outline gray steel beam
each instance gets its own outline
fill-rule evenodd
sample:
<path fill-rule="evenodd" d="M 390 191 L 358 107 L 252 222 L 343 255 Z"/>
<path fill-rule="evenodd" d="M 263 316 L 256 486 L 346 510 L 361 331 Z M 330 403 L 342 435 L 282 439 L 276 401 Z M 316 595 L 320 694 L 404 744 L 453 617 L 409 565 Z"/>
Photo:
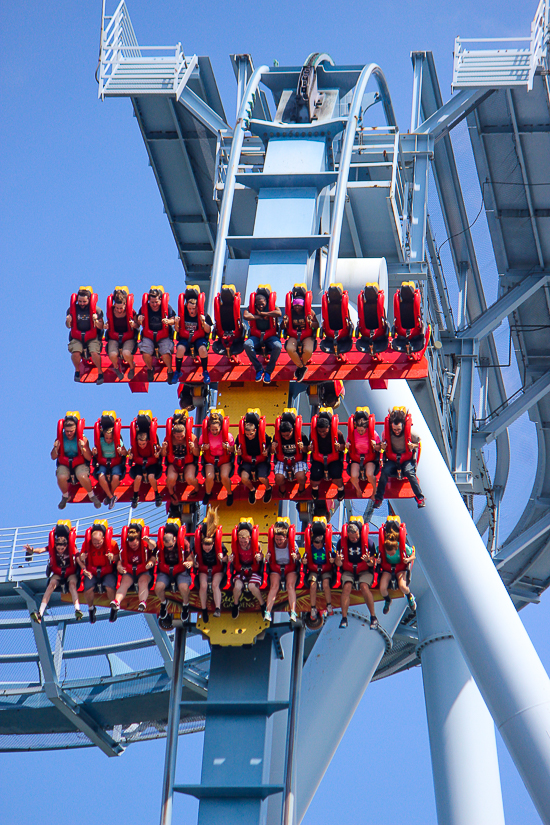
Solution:
<path fill-rule="evenodd" d="M 146 612 L 145 618 L 155 642 L 163 659 L 165 670 L 171 679 L 173 675 L 173 670 L 174 648 L 166 632 L 161 630 L 158 624 L 157 617 Z"/>
<path fill-rule="evenodd" d="M 526 278 L 515 287 L 499 299 L 495 303 L 479 316 L 475 320 L 469 327 L 457 333 L 457 338 L 461 339 L 470 338 L 481 339 L 494 331 L 501 323 L 508 316 L 539 289 L 547 284 L 550 280 L 550 276 L 548 272 L 536 274 Z"/>
<path fill-rule="evenodd" d="M 233 131 L 231 127 L 204 101 L 187 86 L 182 91 L 177 101 L 184 106 L 189 112 L 207 128 L 215 134 L 220 133 L 228 136 L 232 135 Z"/>
<path fill-rule="evenodd" d="M 497 569 L 501 569 L 505 564 L 524 550 L 533 542 L 539 539 L 550 531 L 550 512 L 533 524 L 512 541 L 503 545 L 493 559 L 496 565 Z"/>
<path fill-rule="evenodd" d="M 531 385 L 515 400 L 506 407 L 496 416 L 473 434 L 474 443 L 478 446 L 489 443 L 512 424 L 515 420 L 534 405 L 550 391 L 550 372 L 549 370 Z"/>
<path fill-rule="evenodd" d="M 445 136 L 483 100 L 490 95 L 493 91 L 474 89 L 462 90 L 455 94 L 420 124 L 415 131 L 416 133 L 430 135 L 436 142 Z"/>

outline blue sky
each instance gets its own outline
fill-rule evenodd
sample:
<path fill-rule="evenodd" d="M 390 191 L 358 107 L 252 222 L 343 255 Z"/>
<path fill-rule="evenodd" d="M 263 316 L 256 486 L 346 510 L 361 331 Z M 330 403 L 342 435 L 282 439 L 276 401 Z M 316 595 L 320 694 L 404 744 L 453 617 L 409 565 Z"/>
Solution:
<path fill-rule="evenodd" d="M 70 294 L 80 283 L 93 284 L 103 305 L 114 284 L 127 284 L 138 295 L 152 283 L 161 283 L 176 296 L 183 284 L 183 273 L 129 100 L 98 101 L 94 71 L 97 64 L 101 2 L 73 3 L 61 0 L 54 6 L 32 1 L 4 7 L 2 34 L 2 232 L 0 240 L 5 307 L 2 316 L 2 422 L 3 426 L 1 523 L 6 526 L 49 522 L 56 518 L 58 494 L 49 453 L 55 434 L 55 421 L 68 409 L 79 409 L 91 424 L 103 409 L 112 408 L 127 422 L 141 406 L 150 406 L 162 421 L 176 407 L 176 393 L 165 385 L 153 387 L 146 401 L 121 387 L 83 387 L 73 384 L 63 321 Z M 290 2 L 243 4 L 209 0 L 198 3 L 129 1 L 129 9 L 138 40 L 145 45 L 182 43 L 185 52 L 210 55 L 229 119 L 235 116 L 235 81 L 228 54 L 250 52 L 256 63 L 299 65 L 313 51 L 328 51 L 338 64 L 378 62 L 386 73 L 400 127 L 408 129 L 412 83 L 410 50 L 433 50 L 444 100 L 450 95 L 454 36 L 527 36 L 536 3 L 465 2 L 447 7 L 435 2 L 318 4 L 305 8 Z M 436 821 L 420 670 L 415 670 L 370 686 L 305 819 L 305 825 L 342 818 L 387 823 L 423 823 Z M 114 793 L 101 815 L 123 809 L 122 818 L 138 825 L 158 816 L 164 742 L 135 745 L 120 759 L 109 761 L 95 750 L 68 753 L 0 755 L 0 792 L 4 816 L 64 825 L 83 813 L 81 776 L 100 777 L 108 770 Z M 529 825 L 540 821 L 503 747 L 499 747 L 505 808 L 508 825 Z M 521 615 L 548 670 L 550 647 L 545 631 L 550 619 L 549 597 L 545 595 L 540 606 L 528 606 Z M 180 738 L 187 782 L 199 780 L 200 736 Z M 402 729 L 391 720 L 375 720 L 375 708 L 395 708 L 405 695 L 409 701 Z M 358 791 L 374 770 L 378 788 L 365 799 Z M 520 509 L 509 499 L 504 517 L 512 528 Z M 132 790 L 145 774 L 149 778 L 143 800 Z M 178 798 L 176 810 L 189 815 L 196 803 Z M 56 782 L 70 774 L 75 781 L 62 781 L 64 805 L 60 805 Z M 479 189 L 472 188 L 471 213 L 479 209 Z M 521 451 L 531 450 L 525 428 Z"/>

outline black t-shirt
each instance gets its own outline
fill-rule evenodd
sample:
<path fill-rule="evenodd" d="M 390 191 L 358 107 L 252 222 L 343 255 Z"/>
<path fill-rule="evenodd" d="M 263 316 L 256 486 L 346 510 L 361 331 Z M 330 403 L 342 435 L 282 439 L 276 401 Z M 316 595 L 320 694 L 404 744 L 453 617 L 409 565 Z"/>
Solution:
<path fill-rule="evenodd" d="M 113 313 L 113 327 L 114 331 L 118 334 L 125 334 L 128 330 L 128 323 L 126 315 L 119 317 Z"/>
<path fill-rule="evenodd" d="M 269 318 L 259 317 L 261 318 L 256 318 L 255 323 L 256 328 L 261 332 L 267 332 L 270 327 L 270 323 L 271 319 Z"/>
<path fill-rule="evenodd" d="M 199 326 L 199 320 L 198 313 L 195 317 L 191 317 L 186 308 L 184 314 L 184 319 L 180 319 L 180 335 L 183 329 L 189 334 L 189 338 L 193 336 Z M 212 319 L 207 313 L 204 318 L 207 325 L 212 326 Z M 201 327 L 202 335 L 207 335 Z"/>
<path fill-rule="evenodd" d="M 281 450 L 285 458 L 294 458 L 297 452 L 297 448 L 294 433 L 292 439 L 286 442 L 282 436 L 280 438 Z M 302 434 L 301 440 L 306 450 L 309 445 L 309 441 L 308 437 L 304 434 Z"/>
<path fill-rule="evenodd" d="M 261 456 L 262 452 L 258 433 L 256 433 L 253 439 L 249 439 L 245 436 L 244 436 L 246 443 L 246 450 L 249 456 L 256 457 Z M 265 439 L 266 445 L 266 449 L 269 450 L 272 440 L 270 436 L 266 435 Z M 239 446 L 240 437 L 237 437 L 236 441 L 236 445 Z M 264 456 L 265 461 L 268 461 L 268 456 Z"/>
<path fill-rule="evenodd" d="M 91 304 L 89 303 L 84 307 L 79 306 L 78 302 L 76 302 L 75 307 L 76 325 L 78 332 L 85 333 L 90 330 L 90 314 Z M 99 319 L 103 319 L 103 314 L 102 309 L 96 308 L 96 313 Z M 70 316 L 71 312 L 69 307 L 66 314 Z"/>
<path fill-rule="evenodd" d="M 321 437 L 317 431 L 317 440 L 319 452 L 320 454 L 325 456 L 330 454 L 333 449 L 333 442 L 329 428 L 327 436 Z M 345 440 L 343 434 L 338 430 L 338 440 L 339 444 L 345 446 Z M 339 453 L 339 460 L 343 459 L 343 453 Z"/>
<path fill-rule="evenodd" d="M 162 322 L 163 315 L 161 306 L 158 310 L 152 310 L 149 304 L 147 307 L 149 328 L 152 332 L 160 332 L 164 326 Z M 175 318 L 175 312 L 170 305 L 168 307 L 168 318 Z M 173 335 L 173 327 L 168 327 L 170 335 Z"/>
<path fill-rule="evenodd" d="M 177 542 L 169 549 L 164 546 L 164 559 L 166 564 L 171 567 L 175 567 L 180 561 L 180 555 L 178 547 Z M 185 561 L 190 551 L 189 543 L 186 538 L 184 545 L 183 557 Z"/>
<path fill-rule="evenodd" d="M 348 539 L 348 558 L 351 563 L 355 565 L 360 564 L 362 553 L 361 542 L 353 543 Z M 376 548 L 373 540 L 369 538 L 368 543 L 368 555 L 374 555 L 376 551 Z M 338 540 L 336 550 L 337 554 L 342 552 L 341 544 L 341 540 Z"/>

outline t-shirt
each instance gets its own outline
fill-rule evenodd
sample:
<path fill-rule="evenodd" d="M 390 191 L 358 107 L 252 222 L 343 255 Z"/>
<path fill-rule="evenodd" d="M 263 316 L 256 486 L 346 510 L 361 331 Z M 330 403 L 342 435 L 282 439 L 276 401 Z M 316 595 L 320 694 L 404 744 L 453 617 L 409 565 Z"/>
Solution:
<path fill-rule="evenodd" d="M 100 438 L 101 450 L 102 454 L 104 458 L 110 459 L 114 458 L 117 454 L 116 449 L 116 445 L 114 440 L 110 443 L 106 442 L 103 436 Z"/>
<path fill-rule="evenodd" d="M 71 459 L 77 457 L 79 449 L 76 433 L 74 439 L 69 439 L 65 434 L 63 437 L 63 446 L 65 457 Z"/>
<path fill-rule="evenodd" d="M 396 565 L 400 562 L 400 558 L 399 547 L 395 553 L 386 553 L 386 559 L 388 563 L 392 565 Z M 405 554 L 408 558 L 412 555 L 413 549 L 411 546 L 406 543 L 405 546 Z"/>
<path fill-rule="evenodd" d="M 157 310 L 152 310 L 149 304 L 147 306 L 149 329 L 153 332 L 160 332 L 164 327 L 162 322 L 163 316 L 161 307 Z M 175 312 L 169 304 L 167 316 L 170 319 L 175 317 Z M 170 337 L 173 337 L 173 329 L 172 325 L 167 327 Z"/>
<path fill-rule="evenodd" d="M 405 433 L 403 427 L 403 431 L 400 436 L 396 436 L 391 432 L 391 446 L 393 451 L 397 454 L 403 453 L 407 450 L 407 446 L 405 440 Z M 418 434 L 415 430 L 411 429 L 411 435 L 410 439 L 413 444 L 417 444 L 420 442 L 420 438 Z"/>
<path fill-rule="evenodd" d="M 128 330 L 128 323 L 126 313 L 122 316 L 117 316 L 113 311 L 113 327 L 114 331 L 118 334 L 125 334 Z"/>
<path fill-rule="evenodd" d="M 220 457 L 224 454 L 223 444 L 223 440 L 221 432 L 216 435 L 208 432 L 207 441 L 209 445 L 209 451 L 212 456 L 216 457 Z M 234 445 L 234 438 L 232 434 L 228 434 L 227 442 L 228 442 L 230 446 Z M 204 445 L 202 433 L 199 439 L 199 446 Z"/>
<path fill-rule="evenodd" d="M 362 553 L 361 542 L 353 543 L 348 539 L 348 558 L 351 564 L 356 565 L 361 562 Z M 368 555 L 374 555 L 376 551 L 376 547 L 373 540 L 369 538 L 368 543 Z M 337 554 L 342 552 L 341 540 L 338 540 L 336 548 Z"/>
<path fill-rule="evenodd" d="M 355 447 L 357 451 L 360 455 L 365 455 L 369 452 L 371 448 L 370 439 L 368 433 L 364 434 L 360 434 L 355 428 L 355 434 L 354 438 L 355 442 Z M 374 440 L 376 444 L 380 444 L 380 439 L 379 435 L 375 432 L 374 436 Z"/>
<path fill-rule="evenodd" d="M 75 307 L 76 327 L 79 332 L 84 333 L 88 332 L 90 329 L 90 314 L 91 304 L 89 303 L 84 307 L 79 306 L 78 302 L 76 302 Z M 96 308 L 96 313 L 99 319 L 103 319 L 103 313 L 101 309 Z M 70 307 L 65 314 L 71 315 Z"/>
<path fill-rule="evenodd" d="M 180 552 L 176 541 L 173 546 L 169 550 L 164 544 L 164 558 L 165 562 L 168 566 L 173 567 L 180 563 Z M 185 559 L 189 552 L 189 543 L 186 538 L 184 545 L 183 558 Z"/>
<path fill-rule="evenodd" d="M 325 547 L 325 544 L 319 547 L 314 544 L 312 539 L 311 548 L 311 552 L 314 563 L 318 566 L 322 566 L 327 560 L 327 555 Z"/>
<path fill-rule="evenodd" d="M 246 450 L 249 456 L 256 458 L 256 457 L 261 456 L 262 452 L 260 443 L 259 435 L 257 431 L 253 439 L 248 439 L 245 434 L 244 438 L 246 443 Z M 266 434 L 265 439 L 266 448 L 269 454 L 269 448 L 272 442 L 271 436 L 267 435 Z M 237 437 L 236 444 L 239 445 L 240 437 Z M 268 456 L 265 456 L 265 460 L 268 461 Z"/>
<path fill-rule="evenodd" d="M 198 312 L 195 317 L 191 317 L 186 308 L 185 310 L 184 318 L 180 320 L 180 336 L 183 328 L 191 338 L 199 327 L 199 321 Z M 205 323 L 212 327 L 213 322 L 210 316 L 206 313 L 205 318 Z M 201 331 L 203 335 L 207 335 L 201 327 Z"/>
<path fill-rule="evenodd" d="M 285 458 L 291 459 L 296 457 L 297 450 L 297 446 L 295 440 L 294 433 L 291 440 L 287 441 L 280 435 L 279 442 L 281 446 L 281 450 Z M 309 445 L 309 441 L 308 437 L 304 434 L 302 434 L 301 440 L 306 450 Z"/>
<path fill-rule="evenodd" d="M 275 558 L 278 565 L 284 566 L 290 562 L 290 556 L 289 552 L 288 541 L 285 547 L 279 548 L 275 543 L 274 547 L 275 553 Z"/>
<path fill-rule="evenodd" d="M 319 453 L 324 456 L 328 456 L 332 451 L 334 446 L 332 437 L 328 429 L 328 435 L 321 437 L 317 432 L 317 440 Z M 345 446 L 345 440 L 343 434 L 338 430 L 338 440 L 339 444 Z M 339 454 L 338 460 L 341 460 L 343 454 Z"/>
<path fill-rule="evenodd" d="M 264 318 L 265 317 L 256 318 L 255 323 L 256 328 L 261 332 L 265 332 L 269 331 L 271 318 L 270 317 Z"/>

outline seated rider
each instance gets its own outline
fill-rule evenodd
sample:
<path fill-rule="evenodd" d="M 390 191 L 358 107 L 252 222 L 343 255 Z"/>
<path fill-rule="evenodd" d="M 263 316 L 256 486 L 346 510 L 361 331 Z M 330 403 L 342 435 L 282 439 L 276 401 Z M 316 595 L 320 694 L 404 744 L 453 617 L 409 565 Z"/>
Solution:
<path fill-rule="evenodd" d="M 385 524 L 379 528 L 379 552 L 382 570 L 379 585 L 380 593 L 384 600 L 383 614 L 387 614 L 391 606 L 391 598 L 388 591 L 391 581 L 396 579 L 399 590 L 406 596 L 409 607 L 412 612 L 416 612 L 416 600 L 409 588 L 411 570 L 415 557 L 415 549 L 407 542 L 406 525 L 396 516 L 389 516 Z"/>
<path fill-rule="evenodd" d="M 335 354 L 338 359 L 342 361 L 342 356 L 351 350 L 353 343 L 352 339 L 353 327 L 349 313 L 349 299 L 348 292 L 344 290 L 342 284 L 332 284 L 322 296 L 322 316 L 323 320 L 321 348 L 324 352 Z"/>
<path fill-rule="evenodd" d="M 178 298 L 178 314 L 175 327 L 177 340 L 176 355 L 176 371 L 169 382 L 178 381 L 181 376 L 182 359 L 189 354 L 200 358 L 203 374 L 203 384 L 209 384 L 211 379 L 208 370 L 208 338 L 212 329 L 213 323 L 210 315 L 204 313 L 205 295 L 198 286 L 189 286 Z"/>
<path fill-rule="evenodd" d="M 139 500 L 139 492 L 144 475 L 155 494 L 155 503 L 157 507 L 161 506 L 162 499 L 158 490 L 158 481 L 161 477 L 163 470 L 161 458 L 161 449 L 157 435 L 157 419 L 153 418 L 152 411 L 140 411 L 137 417 L 130 424 L 131 450 L 128 454 L 130 462 L 130 475 L 133 480 L 133 495 L 131 507 L 137 508 Z"/>
<path fill-rule="evenodd" d="M 173 374 L 172 364 L 174 328 L 176 321 L 176 313 L 169 304 L 169 294 L 164 292 L 163 286 L 152 286 L 148 292 L 143 295 L 142 304 L 138 320 L 142 327 L 141 338 L 139 348 L 147 368 L 147 381 L 150 382 L 154 380 L 153 358 L 156 353 L 166 368 L 169 383 Z"/>
<path fill-rule="evenodd" d="M 166 484 L 172 503 L 177 504 L 181 501 L 176 492 L 176 484 L 181 480 L 193 488 L 195 493 L 199 493 L 199 484 L 196 476 L 197 466 L 198 444 L 196 436 L 193 432 L 193 420 L 185 410 L 176 410 L 174 416 L 168 419 L 166 423 L 166 436 L 161 448 L 161 456 L 165 459 L 166 467 Z"/>
<path fill-rule="evenodd" d="M 220 293 L 214 298 L 214 314 L 215 324 L 213 332 L 213 351 L 220 355 L 225 355 L 233 363 L 237 362 L 236 356 L 243 352 L 245 339 L 245 332 L 241 317 L 241 295 L 236 290 L 235 285 L 226 285 L 222 286 Z"/>
<path fill-rule="evenodd" d="M 85 420 L 80 418 L 80 414 L 76 411 L 67 413 L 64 418 L 59 420 L 57 428 L 57 437 L 51 452 L 51 458 L 56 461 L 56 474 L 58 486 L 63 495 L 57 507 L 61 510 L 65 508 L 69 500 L 69 484 L 80 484 L 87 493 L 90 500 L 98 510 L 102 505 L 94 493 L 90 479 L 89 468 L 92 456 L 88 440 L 84 435 Z"/>
<path fill-rule="evenodd" d="M 282 497 L 286 496 L 286 480 L 298 482 L 298 494 L 304 493 L 308 469 L 307 456 L 309 445 L 309 439 L 302 431 L 302 417 L 298 416 L 295 408 L 288 408 L 283 411 L 282 415 L 277 418 L 275 426 L 275 436 L 271 447 L 272 453 L 278 457 L 275 466 L 275 481 Z"/>
<path fill-rule="evenodd" d="M 359 294 L 357 307 L 358 315 L 358 324 L 356 330 L 356 349 L 376 357 L 387 349 L 389 340 L 389 328 L 386 316 L 384 291 L 380 290 L 377 283 L 367 283 L 364 288 Z"/>
<path fill-rule="evenodd" d="M 310 438 L 311 436 L 310 451 L 312 456 L 311 463 L 311 493 L 313 500 L 317 500 L 319 496 L 319 485 L 322 480 L 332 481 L 336 484 L 338 501 L 342 501 L 346 495 L 342 477 L 344 467 L 343 454 L 345 450 L 346 444 L 343 434 L 338 430 L 338 418 L 330 409 L 321 407 L 319 414 L 314 416 L 311 423 Z"/>
<path fill-rule="evenodd" d="M 137 349 L 137 343 L 139 326 L 137 314 L 133 308 L 134 298 L 126 286 L 116 286 L 113 293 L 107 297 L 107 321 L 103 327 L 107 332 L 107 353 L 117 378 L 122 379 L 125 371 L 129 366 L 128 378 L 132 380 L 135 376 L 135 369 L 134 356 Z"/>
<path fill-rule="evenodd" d="M 96 608 L 94 604 L 94 592 L 105 592 L 109 601 L 114 601 L 117 578 L 116 568 L 119 557 L 119 549 L 118 544 L 112 537 L 113 530 L 105 520 L 97 520 L 86 531 L 84 542 L 77 560 L 83 571 L 84 597 L 89 609 L 90 624 L 96 622 Z M 111 610 L 110 621 L 116 621 L 116 611 Z"/>
<path fill-rule="evenodd" d="M 271 383 L 271 376 L 276 365 L 282 349 L 277 319 L 282 315 L 280 308 L 276 306 L 276 294 L 269 285 L 260 285 L 250 296 L 249 308 L 244 310 L 244 319 L 249 323 L 249 336 L 245 343 L 244 348 L 249 359 L 256 372 L 255 381 L 267 384 Z M 262 353 L 269 354 L 269 361 L 265 369 L 258 358 L 258 354 Z"/>
<path fill-rule="evenodd" d="M 295 526 L 291 524 L 289 519 L 281 517 L 269 528 L 268 543 L 269 587 L 266 604 L 265 619 L 270 622 L 272 618 L 271 612 L 280 589 L 284 586 L 288 594 L 288 601 L 290 609 L 290 621 L 294 623 L 298 622 L 296 609 L 297 605 L 296 586 L 301 560 L 298 549 L 295 543 Z"/>
<path fill-rule="evenodd" d="M 238 457 L 238 473 L 244 486 L 249 490 L 248 500 L 251 505 L 256 503 L 256 488 L 254 484 L 258 482 L 266 486 L 263 498 L 264 503 L 269 503 L 272 497 L 272 488 L 269 482 L 269 475 L 271 467 L 270 449 L 272 438 L 265 433 L 265 417 L 261 415 L 259 409 L 249 409 L 239 424 L 239 434 L 236 441 L 236 453 Z"/>
<path fill-rule="evenodd" d="M 361 480 L 366 480 L 372 486 L 371 500 L 374 501 L 376 486 L 376 476 L 379 472 L 380 456 L 379 450 L 380 438 L 375 430 L 375 417 L 371 414 L 368 407 L 357 407 L 355 413 L 348 419 L 348 439 L 346 446 L 348 453 L 350 480 L 356 492 L 358 498 L 363 498 L 363 492 L 360 485 Z"/>
<path fill-rule="evenodd" d="M 101 417 L 94 425 L 94 447 L 92 451 L 95 465 L 94 475 L 105 495 L 105 502 L 111 511 L 117 501 L 116 491 L 121 479 L 125 474 L 125 459 L 127 452 L 121 437 L 121 422 L 114 411 L 104 411 Z"/>
<path fill-rule="evenodd" d="M 311 307 L 312 299 L 312 292 L 308 291 L 305 284 L 296 284 L 286 297 L 285 314 L 283 325 L 287 339 L 285 348 L 296 368 L 294 377 L 296 381 L 302 381 L 307 371 L 307 366 L 315 350 L 317 331 L 319 327 L 319 322 Z"/>
<path fill-rule="evenodd" d="M 235 442 L 233 435 L 229 431 L 229 418 L 224 416 L 224 409 L 213 409 L 203 421 L 202 426 L 202 431 L 199 441 L 199 446 L 202 453 L 203 471 L 205 482 L 205 492 L 202 504 L 208 504 L 217 474 L 227 493 L 227 506 L 231 506 L 233 502 L 231 479 L 234 473 L 234 464 Z"/>
<path fill-rule="evenodd" d="M 315 406 L 331 407 L 333 410 L 339 407 L 345 395 L 345 389 L 343 381 L 338 380 L 332 381 L 324 381 L 317 384 L 307 384 L 306 391 L 310 405 Z"/>
<path fill-rule="evenodd" d="M 218 508 L 208 507 L 206 517 L 196 530 L 194 540 L 195 555 L 199 576 L 199 596 L 202 613 L 202 619 L 205 624 L 210 620 L 207 607 L 208 592 L 211 588 L 215 608 L 213 616 L 218 619 L 221 615 L 221 603 L 222 599 L 221 588 L 222 580 L 228 569 L 229 555 L 226 547 L 222 541 L 222 528 L 218 520 Z"/>
<path fill-rule="evenodd" d="M 58 521 L 56 527 L 50 531 L 48 546 L 41 548 L 35 548 L 31 545 L 25 544 L 26 557 L 31 559 L 33 554 L 49 553 L 49 561 L 47 572 L 49 576 L 47 586 L 42 598 L 39 610 L 31 612 L 31 619 L 40 624 L 53 592 L 59 587 L 68 589 L 71 595 L 77 622 L 83 618 L 78 595 L 78 588 L 80 581 L 80 569 L 76 562 L 76 529 L 72 528 L 71 521 Z"/>
<path fill-rule="evenodd" d="M 412 419 L 405 407 L 394 407 L 385 419 L 383 441 L 376 447 L 385 453 L 385 458 L 379 478 L 373 507 L 378 508 L 382 503 L 387 482 L 390 477 L 406 478 L 410 484 L 419 509 L 425 506 L 425 500 L 416 475 L 416 469 L 420 437 L 412 428 Z"/>
<path fill-rule="evenodd" d="M 189 617 L 189 600 L 194 562 L 194 556 L 185 534 L 185 528 L 178 519 L 168 519 L 167 524 L 159 530 L 156 544 L 151 538 L 147 539 L 150 550 L 157 555 L 157 572 L 155 588 L 155 593 L 160 602 L 159 622 L 164 622 L 168 619 L 166 589 L 170 588 L 174 592 L 176 587 L 182 599 L 182 608 L 181 617 L 183 621 L 187 621 Z"/>
<path fill-rule="evenodd" d="M 420 289 L 415 288 L 414 281 L 402 283 L 401 288 L 394 294 L 394 322 L 392 344 L 392 348 L 400 352 L 406 352 L 409 357 L 425 348 L 426 343 L 424 322 L 422 318 Z"/>
<path fill-rule="evenodd" d="M 111 609 L 115 611 L 115 617 L 129 589 L 134 586 L 137 590 L 139 599 L 138 611 L 142 612 L 146 611 L 149 592 L 154 580 L 155 554 L 151 552 L 148 540 L 149 528 L 144 526 L 143 520 L 132 520 L 129 525 L 122 528 L 120 555 L 117 565 L 117 571 L 121 577 L 115 598 L 110 605 Z"/>
<path fill-rule="evenodd" d="M 305 564 L 307 569 L 311 608 L 310 619 L 314 622 L 318 617 L 318 611 L 316 606 L 318 586 L 321 583 L 326 602 L 327 615 L 332 616 L 334 612 L 331 601 L 331 583 L 333 576 L 335 558 L 332 545 L 332 527 L 324 517 L 314 517 L 312 523 L 307 526 L 305 533 Z"/>
<path fill-rule="evenodd" d="M 80 363 L 83 358 L 90 358 L 99 372 L 95 384 L 100 385 L 104 383 L 104 377 L 101 364 L 101 331 L 104 327 L 103 312 L 97 306 L 97 296 L 89 286 L 81 286 L 76 294 L 72 294 L 70 306 L 66 314 L 66 327 L 70 329 L 68 347 L 75 370 L 74 381 L 80 382 Z"/>
<path fill-rule="evenodd" d="M 232 550 L 230 558 L 233 565 L 233 597 L 232 618 L 236 619 L 239 614 L 239 604 L 242 593 L 246 587 L 259 603 L 261 611 L 265 614 L 265 603 L 260 588 L 263 582 L 262 575 L 264 559 L 258 540 L 258 526 L 253 523 L 252 519 L 242 518 L 232 531 Z"/>
<path fill-rule="evenodd" d="M 336 564 L 341 570 L 342 595 L 341 599 L 342 617 L 339 628 L 346 628 L 348 624 L 347 615 L 350 603 L 351 589 L 359 589 L 370 612 L 370 629 L 376 629 L 378 625 L 371 588 L 374 578 L 374 571 L 377 561 L 376 547 L 373 541 L 369 536 L 368 524 L 364 524 L 361 516 L 352 516 L 347 524 L 343 525 L 341 537 L 338 541 L 336 548 Z"/>

